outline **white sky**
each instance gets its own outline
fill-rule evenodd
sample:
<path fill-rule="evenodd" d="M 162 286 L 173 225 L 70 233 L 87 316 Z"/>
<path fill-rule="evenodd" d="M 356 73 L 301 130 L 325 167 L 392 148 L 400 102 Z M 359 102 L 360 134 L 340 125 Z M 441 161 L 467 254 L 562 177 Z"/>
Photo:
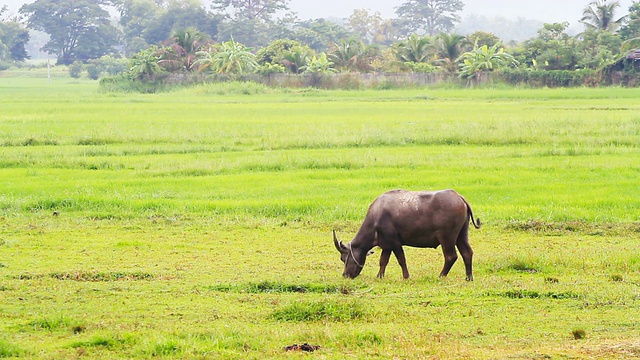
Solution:
<path fill-rule="evenodd" d="M 515 19 L 519 17 L 546 22 L 557 22 L 566 21 L 575 26 L 582 15 L 582 11 L 592 0 L 462 0 L 465 6 L 462 18 L 472 13 L 489 17 L 501 16 L 511 19 Z M 404 0 L 290 0 L 289 6 L 292 11 L 297 12 L 301 19 L 330 17 L 345 18 L 351 15 L 354 9 L 367 9 L 380 12 L 384 18 L 395 18 L 395 8 L 405 2 Z M 632 0 L 620 0 L 621 6 L 617 12 L 621 16 L 627 13 Z"/>
<path fill-rule="evenodd" d="M 510 19 L 523 18 L 545 22 L 556 22 L 567 21 L 573 26 L 577 25 L 583 9 L 593 0 L 462 0 L 465 6 L 462 16 L 463 18 L 471 13 L 492 18 L 496 16 L 501 16 Z M 289 8 L 297 14 L 302 19 L 336 17 L 341 18 L 346 18 L 350 16 L 354 9 L 367 9 L 380 12 L 384 18 L 395 18 L 395 8 L 407 0 L 289 0 Z M 0 9 L 3 5 L 8 4 L 12 12 L 16 12 L 20 5 L 27 2 L 31 2 L 35 0 L 0 0 Z M 627 13 L 633 0 L 619 0 L 621 6 L 618 13 L 621 16 Z M 208 4 L 208 0 L 203 1 Z"/>

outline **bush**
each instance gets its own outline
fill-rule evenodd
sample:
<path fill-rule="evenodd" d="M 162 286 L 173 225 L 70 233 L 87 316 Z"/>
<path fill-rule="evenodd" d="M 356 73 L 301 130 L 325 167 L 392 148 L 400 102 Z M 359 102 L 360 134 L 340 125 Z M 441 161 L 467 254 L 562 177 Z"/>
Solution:
<path fill-rule="evenodd" d="M 69 74 L 72 78 L 76 78 L 76 79 L 81 77 L 84 67 L 83 63 L 79 61 L 75 61 L 73 64 L 69 65 Z"/>
<path fill-rule="evenodd" d="M 600 74 L 597 70 L 585 69 L 571 71 L 569 70 L 533 70 L 505 69 L 498 74 L 499 78 L 506 83 L 514 85 L 526 85 L 534 87 L 563 87 L 592 86 L 601 84 Z"/>
<path fill-rule="evenodd" d="M 121 74 L 127 71 L 128 65 L 128 59 L 116 58 L 106 55 L 100 58 L 96 59 L 89 60 L 87 64 L 86 69 L 90 78 L 96 80 L 102 76 L 103 74 L 107 74 L 113 76 Z"/>
<path fill-rule="evenodd" d="M 438 69 L 434 66 L 428 63 L 418 62 L 405 62 L 404 65 L 409 71 L 417 73 L 432 73 L 437 71 Z"/>
<path fill-rule="evenodd" d="M 101 71 L 95 63 L 90 63 L 86 65 L 86 70 L 89 78 L 95 80 L 99 79 L 101 74 Z"/>
<path fill-rule="evenodd" d="M 166 86 L 163 84 L 161 79 L 154 82 L 147 82 L 132 80 L 123 74 L 110 77 L 103 77 L 100 81 L 100 85 L 101 91 L 108 92 L 124 92 L 147 93 L 155 93 L 166 89 Z"/>

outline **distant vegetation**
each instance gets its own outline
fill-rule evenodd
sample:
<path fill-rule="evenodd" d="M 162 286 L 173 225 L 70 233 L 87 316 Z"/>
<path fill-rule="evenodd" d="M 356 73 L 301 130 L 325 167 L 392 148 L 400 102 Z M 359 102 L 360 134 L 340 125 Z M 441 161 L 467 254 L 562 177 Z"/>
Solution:
<path fill-rule="evenodd" d="M 640 2 L 635 1 L 623 16 L 618 2 L 594 1 L 586 4 L 581 22 L 585 30 L 576 36 L 567 34 L 568 22 L 537 25 L 537 36 L 506 42 L 500 38 L 498 28 L 461 35 L 453 33 L 464 4 L 461 0 L 409 0 L 397 8 L 398 19 L 385 19 L 364 9 L 356 9 L 350 17 L 338 23 L 323 19 L 301 21 L 288 12 L 286 0 L 261 1 L 262 6 L 236 1 L 215 0 L 209 11 L 198 1 L 143 2 L 130 0 L 110 2 L 78 1 L 55 7 L 50 0 L 38 0 L 21 8 L 22 22 L 12 19 L 2 20 L 0 31 L 0 69 L 13 65 L 20 66 L 28 56 L 24 48 L 30 36 L 24 26 L 51 34 L 51 39 L 42 49 L 55 56 L 59 64 L 69 65 L 72 77 L 87 76 L 94 79 L 120 74 L 107 81 L 123 88 L 152 91 L 167 82 L 195 83 L 233 79 L 250 74 L 264 78 L 274 74 L 299 74 L 316 78 L 311 84 L 328 86 L 320 80 L 335 73 L 436 73 L 449 79 L 462 78 L 469 84 L 476 84 L 490 78 L 513 84 L 556 86 L 624 84 L 634 86 L 639 80 L 640 59 L 630 55 L 632 50 L 640 48 Z M 119 14 L 116 24 L 109 20 L 109 10 Z M 521 29 L 532 25 L 520 22 L 507 27 Z M 482 21 L 478 18 L 468 18 L 465 23 Z"/>

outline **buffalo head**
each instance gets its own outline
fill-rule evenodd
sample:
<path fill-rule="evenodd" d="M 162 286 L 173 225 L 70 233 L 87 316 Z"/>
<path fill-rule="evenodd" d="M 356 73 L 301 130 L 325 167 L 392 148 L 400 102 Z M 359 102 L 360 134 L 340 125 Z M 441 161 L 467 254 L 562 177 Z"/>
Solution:
<path fill-rule="evenodd" d="M 333 232 L 334 244 L 336 248 L 341 254 L 341 261 L 345 264 L 343 276 L 347 278 L 354 278 L 358 276 L 362 270 L 366 261 L 366 257 L 369 253 L 368 251 L 357 248 L 353 248 L 351 243 L 344 244 L 338 240 L 335 230 Z"/>

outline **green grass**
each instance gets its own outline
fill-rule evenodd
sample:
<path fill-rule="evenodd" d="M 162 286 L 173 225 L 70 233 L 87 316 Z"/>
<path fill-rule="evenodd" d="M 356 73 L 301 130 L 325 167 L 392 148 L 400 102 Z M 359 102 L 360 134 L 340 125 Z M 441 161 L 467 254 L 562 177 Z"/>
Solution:
<path fill-rule="evenodd" d="M 238 83 L 201 86 L 153 95 L 101 92 L 96 82 L 54 77 L 50 85 L 45 78 L 0 75 L 0 357 L 35 358 L 289 358 L 285 346 L 305 343 L 322 346 L 315 354 L 324 358 L 623 358 L 640 354 L 637 330 L 640 316 L 639 191 L 640 89 L 422 89 L 375 91 L 326 91 L 310 89 L 274 89 Z M 485 226 L 469 233 L 474 251 L 474 283 L 464 282 L 464 265 L 456 263 L 447 279 L 436 278 L 443 264 L 441 250 L 405 249 L 412 278 L 404 282 L 394 259 L 384 279 L 377 279 L 377 254 L 370 259 L 357 280 L 341 279 L 342 267 L 330 237 L 333 228 L 344 241 L 354 235 L 371 201 L 382 192 L 394 188 L 421 189 L 454 188 L 467 198 Z"/>

